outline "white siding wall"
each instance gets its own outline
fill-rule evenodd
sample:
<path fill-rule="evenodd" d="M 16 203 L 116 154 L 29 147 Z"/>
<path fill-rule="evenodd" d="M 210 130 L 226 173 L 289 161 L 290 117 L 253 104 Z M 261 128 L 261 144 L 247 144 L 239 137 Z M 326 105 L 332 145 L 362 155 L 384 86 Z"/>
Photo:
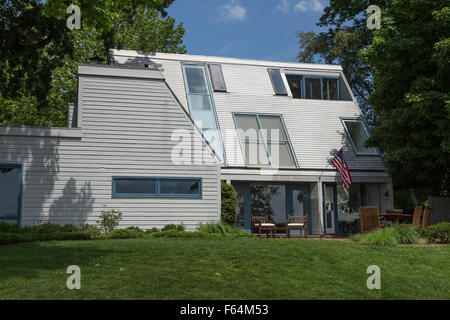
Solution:
<path fill-rule="evenodd" d="M 123 212 L 122 227 L 135 225 L 143 228 L 162 227 L 167 224 L 184 222 L 191 231 L 200 222 L 218 221 L 220 217 L 220 167 L 218 163 L 195 165 L 176 165 L 171 162 L 172 147 L 178 142 L 171 141 L 171 134 L 174 129 L 184 129 L 200 137 L 188 117 L 173 98 L 164 81 L 160 80 L 138 79 L 80 75 L 79 105 L 82 115 L 82 139 L 0 136 L 0 163 L 20 163 L 24 165 L 22 213 L 22 224 L 31 224 L 35 222 L 48 220 L 61 223 L 94 224 L 101 210 L 114 208 Z M 202 177 L 202 198 L 112 198 L 112 176 L 131 176 Z M 204 153 L 210 162 L 214 158 L 209 151 Z"/>

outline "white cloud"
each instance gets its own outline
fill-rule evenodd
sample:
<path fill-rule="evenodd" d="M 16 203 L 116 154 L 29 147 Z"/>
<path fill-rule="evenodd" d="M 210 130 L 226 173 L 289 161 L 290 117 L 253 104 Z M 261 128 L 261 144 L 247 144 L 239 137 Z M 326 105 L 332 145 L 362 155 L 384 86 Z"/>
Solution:
<path fill-rule="evenodd" d="M 277 9 L 278 10 L 284 13 L 287 13 L 289 9 L 289 0 L 280 0 L 282 1 L 278 4 Z"/>
<path fill-rule="evenodd" d="M 238 4 L 233 1 L 229 3 L 220 8 L 220 13 L 222 17 L 225 21 L 244 21 L 246 17 L 247 11 L 247 9 Z"/>
<path fill-rule="evenodd" d="M 294 6 L 294 10 L 297 11 L 305 12 L 312 11 L 322 11 L 324 8 L 324 6 L 320 0 L 311 0 L 305 1 L 307 0 L 303 0 L 299 2 Z"/>

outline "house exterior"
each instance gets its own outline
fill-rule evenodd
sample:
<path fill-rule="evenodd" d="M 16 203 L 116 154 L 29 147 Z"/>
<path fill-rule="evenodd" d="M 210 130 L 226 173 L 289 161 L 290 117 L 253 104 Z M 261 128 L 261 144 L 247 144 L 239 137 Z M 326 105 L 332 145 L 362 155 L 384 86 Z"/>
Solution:
<path fill-rule="evenodd" d="M 6 169 L 10 182 L 0 183 L 0 189 L 22 190 L 4 198 L 17 204 L 17 214 L 0 212 L 0 218 L 27 224 L 46 219 L 62 223 L 94 223 L 103 207 L 113 208 L 124 212 L 123 226 L 137 225 L 145 229 L 183 221 L 191 230 L 200 222 L 211 222 L 220 220 L 220 180 L 225 180 L 236 188 L 239 200 L 237 226 L 250 230 L 250 215 L 269 215 L 277 223 L 284 223 L 288 215 L 306 215 L 310 234 L 334 234 L 358 231 L 358 208 L 363 205 L 377 205 L 380 211 L 393 208 L 392 180 L 378 150 L 363 147 L 370 132 L 361 119 L 361 111 L 350 89 L 340 66 L 266 61 L 174 54 L 148 53 L 124 50 L 111 50 L 109 66 L 92 65 L 79 67 L 79 83 L 78 100 L 69 110 L 70 128 L 0 128 L 0 168 Z M 343 189 L 341 178 L 329 161 L 341 147 L 350 170 L 353 182 L 348 193 Z"/>
<path fill-rule="evenodd" d="M 72 110 L 70 128 L 0 127 L 0 201 L 0 220 L 25 225 L 48 221 L 63 224 L 95 224 L 102 210 L 116 209 L 124 213 L 120 227 L 137 226 L 146 229 L 154 227 L 161 228 L 167 224 L 184 222 L 188 229 L 194 229 L 199 222 L 212 222 L 220 219 L 220 163 L 184 109 L 180 106 L 167 85 L 161 72 L 153 70 L 93 65 L 80 65 L 79 69 L 78 100 Z M 181 164 L 171 160 L 173 151 L 179 143 L 171 137 L 175 130 L 191 136 L 198 144 L 197 153 L 203 158 L 199 164 Z"/>

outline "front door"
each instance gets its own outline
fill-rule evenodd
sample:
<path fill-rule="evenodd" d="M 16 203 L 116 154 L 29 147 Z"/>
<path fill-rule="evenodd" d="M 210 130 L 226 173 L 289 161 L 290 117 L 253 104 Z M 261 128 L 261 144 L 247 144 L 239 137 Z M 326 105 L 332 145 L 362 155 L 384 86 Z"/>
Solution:
<path fill-rule="evenodd" d="M 337 204 L 336 193 L 336 184 L 330 184 L 324 183 L 324 218 L 325 232 L 328 234 L 332 234 L 336 233 Z"/>
<path fill-rule="evenodd" d="M 308 232 L 310 235 L 312 231 L 311 226 L 310 198 L 309 186 L 305 185 L 287 185 L 286 198 L 287 207 L 286 205 L 287 216 L 307 216 L 308 226 Z"/>

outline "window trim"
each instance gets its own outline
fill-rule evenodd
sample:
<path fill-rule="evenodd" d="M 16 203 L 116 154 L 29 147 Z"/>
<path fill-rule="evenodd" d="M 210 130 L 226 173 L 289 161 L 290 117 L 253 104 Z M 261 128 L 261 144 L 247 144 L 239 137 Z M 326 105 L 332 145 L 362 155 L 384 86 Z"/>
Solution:
<path fill-rule="evenodd" d="M 241 112 L 232 112 L 233 121 L 234 123 L 241 150 L 241 153 L 246 167 L 255 168 L 265 168 L 264 166 L 258 165 L 250 165 L 247 160 L 245 156 L 245 146 L 243 146 L 242 139 L 240 135 L 239 130 L 237 125 L 236 116 L 242 115 L 247 116 L 255 116 L 259 127 L 257 132 L 261 135 L 265 150 L 270 163 L 270 168 L 274 168 L 272 162 L 271 155 L 269 149 L 267 145 L 267 141 L 266 137 L 262 133 L 261 124 L 258 116 L 263 116 L 277 117 L 279 118 L 287 140 L 280 140 L 280 142 L 287 142 L 290 151 L 294 162 L 295 167 L 283 167 L 279 166 L 278 169 L 298 169 L 299 167 L 296 155 L 293 148 L 287 128 L 285 124 L 284 119 L 282 114 L 255 113 Z"/>
<path fill-rule="evenodd" d="M 23 186 L 23 164 L 22 164 L 1 163 L 0 164 L 0 168 L 7 168 L 18 169 L 19 171 L 19 176 L 18 193 L 18 197 L 17 201 L 18 201 L 17 211 L 17 215 L 16 219 L 17 223 L 20 227 L 21 223 L 22 213 L 22 206 Z M 13 220 L 15 219 L 4 218 L 0 217 L 0 221 Z"/>
<path fill-rule="evenodd" d="M 376 151 L 374 152 L 376 153 L 359 152 L 356 148 L 354 144 L 353 140 L 348 130 L 345 122 L 348 121 L 360 122 L 368 137 L 370 137 L 371 133 L 367 127 L 363 119 L 362 118 L 358 118 L 340 117 L 340 119 L 345 131 L 348 138 L 356 155 L 359 156 L 380 156 L 380 152 L 378 148 L 374 147 L 371 148 Z"/>
<path fill-rule="evenodd" d="M 134 176 L 112 176 L 112 198 L 193 198 L 202 199 L 202 187 L 203 179 L 200 177 L 171 177 L 167 176 L 163 177 L 145 176 L 140 177 Z M 199 189 L 198 194 L 164 194 L 160 192 L 160 184 L 161 180 L 197 180 L 199 183 Z M 117 193 L 116 190 L 116 181 L 121 179 L 148 180 L 155 180 L 156 184 L 156 192 L 154 193 Z"/>

